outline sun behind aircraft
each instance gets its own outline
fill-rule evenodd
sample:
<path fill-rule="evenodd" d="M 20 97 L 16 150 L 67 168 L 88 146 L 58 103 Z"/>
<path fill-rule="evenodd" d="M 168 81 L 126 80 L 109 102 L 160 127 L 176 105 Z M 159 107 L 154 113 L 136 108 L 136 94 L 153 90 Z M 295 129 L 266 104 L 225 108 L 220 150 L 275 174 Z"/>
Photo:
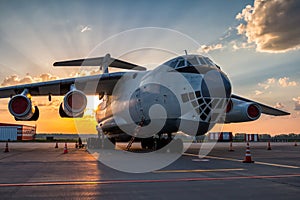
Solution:
<path fill-rule="evenodd" d="M 8 105 L 9 112 L 14 116 L 15 120 L 26 121 L 34 121 L 39 119 L 39 107 L 32 105 L 31 96 L 48 96 L 51 101 L 51 95 L 64 96 L 63 101 L 60 106 L 59 113 L 61 117 L 74 118 L 79 118 L 83 116 L 87 105 L 87 95 L 98 95 L 102 100 L 96 111 L 97 129 L 105 134 L 112 143 L 119 141 L 129 141 L 140 140 L 142 148 L 149 149 L 161 148 L 170 142 L 176 132 L 181 131 L 192 136 L 205 134 L 217 123 L 233 123 L 257 120 L 262 113 L 275 116 L 290 115 L 288 113 L 239 96 L 232 94 L 230 81 L 222 69 L 207 57 L 199 55 L 184 55 L 172 59 L 152 70 L 146 71 L 145 67 L 112 58 L 108 54 L 104 57 L 91 58 L 58 62 L 53 66 L 100 66 L 103 73 L 98 75 L 73 78 L 13 86 L 0 88 L 0 98 L 11 98 Z M 131 71 L 110 73 L 107 67 L 126 69 Z"/>

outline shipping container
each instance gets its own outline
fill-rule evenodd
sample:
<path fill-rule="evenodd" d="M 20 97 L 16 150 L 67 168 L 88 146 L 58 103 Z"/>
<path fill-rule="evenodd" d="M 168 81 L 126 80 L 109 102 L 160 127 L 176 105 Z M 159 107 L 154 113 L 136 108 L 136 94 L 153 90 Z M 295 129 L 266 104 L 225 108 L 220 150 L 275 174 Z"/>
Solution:
<path fill-rule="evenodd" d="M 0 141 L 16 141 L 17 139 L 17 135 L 18 127 L 8 126 L 4 127 L 0 127 Z"/>
<path fill-rule="evenodd" d="M 258 134 L 245 134 L 245 139 L 244 137 L 245 142 L 258 142 L 259 140 Z"/>
<path fill-rule="evenodd" d="M 232 132 L 212 132 L 208 133 L 208 140 L 211 141 L 227 142 L 232 141 L 233 137 Z"/>

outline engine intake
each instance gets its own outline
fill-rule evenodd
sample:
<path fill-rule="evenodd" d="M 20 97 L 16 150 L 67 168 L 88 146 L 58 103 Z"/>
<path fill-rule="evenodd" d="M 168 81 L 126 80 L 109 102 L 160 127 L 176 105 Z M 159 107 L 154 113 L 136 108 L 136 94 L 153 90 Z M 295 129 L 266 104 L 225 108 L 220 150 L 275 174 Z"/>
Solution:
<path fill-rule="evenodd" d="M 226 114 L 225 124 L 226 123 L 237 122 L 241 122 L 252 121 L 256 120 L 260 117 L 261 113 L 261 108 L 258 104 L 249 102 L 246 102 L 238 100 L 233 99 L 231 100 L 232 102 L 231 108 Z"/>
<path fill-rule="evenodd" d="M 39 116 L 39 110 L 37 106 L 33 106 L 31 100 L 30 95 L 26 89 L 22 94 L 17 95 L 13 96 L 9 102 L 8 107 L 10 113 L 14 116 L 16 121 L 34 121 L 38 120 Z"/>
<path fill-rule="evenodd" d="M 85 94 L 81 91 L 76 89 L 73 89 L 67 93 L 64 98 L 63 101 L 60 106 L 59 112 L 61 117 L 74 118 L 78 118 L 83 116 L 85 108 L 86 108 L 87 104 L 87 99 Z"/>

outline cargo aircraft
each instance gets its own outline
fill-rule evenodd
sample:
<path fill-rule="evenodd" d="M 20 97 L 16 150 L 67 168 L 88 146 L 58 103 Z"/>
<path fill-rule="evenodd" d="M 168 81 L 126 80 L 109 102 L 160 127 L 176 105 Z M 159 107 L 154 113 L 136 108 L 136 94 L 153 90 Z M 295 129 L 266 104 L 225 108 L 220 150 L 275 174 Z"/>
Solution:
<path fill-rule="evenodd" d="M 188 54 L 176 57 L 158 66 L 152 70 L 148 70 L 144 67 L 118 59 L 111 58 L 108 53 L 105 57 L 90 58 L 55 62 L 53 66 L 100 66 L 102 74 L 81 77 L 4 87 L 0 89 L 0 98 L 10 98 L 7 109 L 17 121 L 34 121 L 39 119 L 39 109 L 31 102 L 32 96 L 48 96 L 51 102 L 51 96 L 65 96 L 59 108 L 60 116 L 66 118 L 78 118 L 83 117 L 87 104 L 87 95 L 98 95 L 102 100 L 95 112 L 96 119 L 98 124 L 97 129 L 103 133 L 113 144 L 117 141 L 140 141 L 143 149 L 155 149 L 163 147 L 172 140 L 178 131 L 194 136 L 203 135 L 219 123 L 237 123 L 257 120 L 263 114 L 278 116 L 288 115 L 290 113 L 232 94 L 232 87 L 228 77 L 219 66 L 206 56 Z M 129 70 L 111 73 L 107 72 L 109 67 Z M 138 130 L 150 128 L 142 133 Z M 156 106 L 156 110 L 151 108 Z"/>

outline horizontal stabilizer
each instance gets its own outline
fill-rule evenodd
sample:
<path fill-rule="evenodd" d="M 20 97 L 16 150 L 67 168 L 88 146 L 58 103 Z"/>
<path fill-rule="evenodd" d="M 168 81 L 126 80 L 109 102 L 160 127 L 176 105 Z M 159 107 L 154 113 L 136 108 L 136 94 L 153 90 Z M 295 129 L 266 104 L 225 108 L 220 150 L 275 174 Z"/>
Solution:
<path fill-rule="evenodd" d="M 94 58 L 90 58 L 74 60 L 62 61 L 56 62 L 52 65 L 55 66 L 101 66 L 105 57 L 96 57 Z M 124 61 L 118 59 L 110 58 L 109 65 L 109 67 L 118 68 L 124 69 L 133 70 L 145 71 L 146 69 L 145 67 L 139 66 L 135 64 Z"/>

